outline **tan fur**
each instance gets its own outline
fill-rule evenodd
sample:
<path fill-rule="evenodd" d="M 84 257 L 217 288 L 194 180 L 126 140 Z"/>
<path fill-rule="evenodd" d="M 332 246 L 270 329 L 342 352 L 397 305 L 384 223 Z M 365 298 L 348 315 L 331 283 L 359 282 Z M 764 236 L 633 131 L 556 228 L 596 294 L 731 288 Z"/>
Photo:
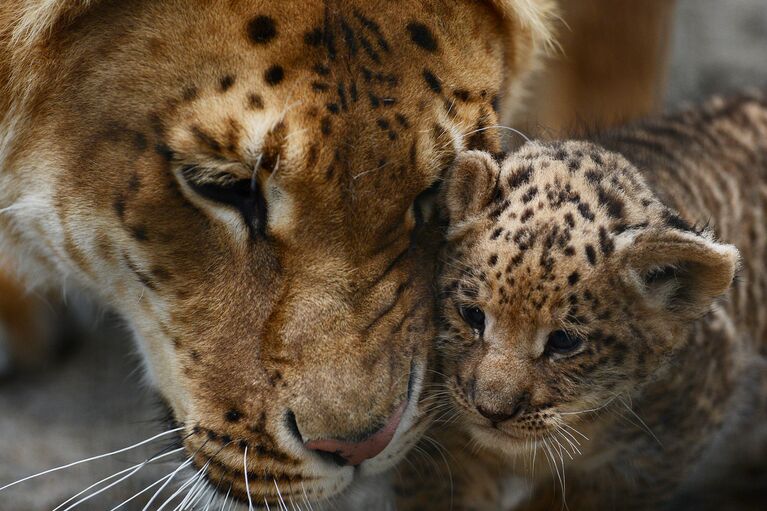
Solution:
<path fill-rule="evenodd" d="M 697 108 L 613 132 L 590 141 L 530 142 L 500 163 L 483 151 L 463 154 L 448 177 L 444 199 L 449 218 L 442 283 L 444 327 L 441 336 L 445 392 L 453 404 L 444 415 L 458 414 L 463 433 L 437 429 L 436 438 L 454 447 L 466 433 L 484 449 L 476 457 L 487 460 L 486 477 L 496 481 L 496 488 L 481 480 L 481 463 L 454 458 L 453 498 L 458 509 L 500 509 L 504 477 L 513 474 L 526 478 L 532 493 L 517 508 L 527 510 L 550 509 L 564 505 L 573 510 L 614 509 L 662 510 L 694 478 L 705 474 L 721 455 L 735 456 L 764 422 L 767 399 L 767 318 L 763 306 L 767 283 L 767 239 L 764 228 L 767 211 L 767 102 L 762 92 L 726 99 L 716 98 Z M 411 507 L 448 500 L 443 474 L 437 476 Z M 563 332 L 576 341 L 564 351 L 556 348 L 554 332 Z M 739 247 L 716 240 L 714 230 Z M 730 289 L 739 267 L 742 281 Z M 506 459 L 506 469 L 498 468 L 498 457 Z"/>
<path fill-rule="evenodd" d="M 548 33 L 551 4 L 524 0 L 489 2 L 431 0 L 426 2 L 300 1 L 216 1 L 156 0 L 81 2 L 12 0 L 0 5 L 0 220 L 0 242 L 32 286 L 68 285 L 91 293 L 123 315 L 135 333 L 146 361 L 147 373 L 187 430 L 184 444 L 198 467 L 211 460 L 208 477 L 241 500 L 247 500 L 242 467 L 246 448 L 252 500 L 278 507 L 274 480 L 279 482 L 285 496 L 323 500 L 345 490 L 357 475 L 373 475 L 395 465 L 429 423 L 420 402 L 434 333 L 430 287 L 437 234 L 416 197 L 438 180 L 460 150 L 471 148 L 499 151 L 496 103 L 512 105 Z M 356 469 L 338 466 L 308 451 L 302 444 L 311 439 L 359 439 L 381 427 L 411 390 L 412 396 L 397 434 L 385 452 Z M 260 217 L 254 202 L 242 212 L 204 197 L 199 189 L 235 183 L 256 188 L 246 200 L 265 199 L 268 217 Z"/>

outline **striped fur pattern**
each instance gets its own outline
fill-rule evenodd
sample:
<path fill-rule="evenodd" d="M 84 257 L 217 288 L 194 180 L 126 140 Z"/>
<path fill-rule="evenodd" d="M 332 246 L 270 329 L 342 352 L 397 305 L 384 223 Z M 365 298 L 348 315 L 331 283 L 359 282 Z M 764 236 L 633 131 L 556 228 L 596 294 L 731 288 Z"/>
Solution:
<path fill-rule="evenodd" d="M 716 97 L 701 106 L 582 141 L 529 143 L 500 163 L 481 151 L 465 154 L 450 173 L 444 199 L 450 217 L 442 280 L 444 327 L 441 338 L 446 389 L 463 431 L 439 433 L 446 445 L 476 442 L 488 464 L 484 475 L 497 485 L 473 485 L 482 469 L 475 461 L 453 463 L 457 509 L 499 509 L 504 477 L 515 474 L 527 481 L 528 496 L 515 508 L 527 510 L 553 509 L 563 505 L 572 510 L 619 509 L 655 510 L 663 508 L 684 486 L 707 472 L 721 457 L 749 448 L 749 440 L 767 417 L 767 310 L 767 99 L 756 91 L 729 98 Z"/>

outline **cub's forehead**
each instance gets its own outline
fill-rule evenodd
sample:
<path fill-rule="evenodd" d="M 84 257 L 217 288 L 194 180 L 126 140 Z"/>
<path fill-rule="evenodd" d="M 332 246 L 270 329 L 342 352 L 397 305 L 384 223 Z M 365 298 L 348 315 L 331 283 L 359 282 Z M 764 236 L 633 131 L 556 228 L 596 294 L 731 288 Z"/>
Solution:
<path fill-rule="evenodd" d="M 632 165 L 619 155 L 587 142 L 568 142 L 551 144 L 529 143 L 494 168 L 494 190 L 487 205 L 473 222 L 471 234 L 461 238 L 452 255 L 464 263 L 461 268 L 469 268 L 492 296 L 504 304 L 514 302 L 518 306 L 534 304 L 539 309 L 556 296 L 567 296 L 568 290 L 590 275 L 601 270 L 632 238 L 636 231 L 647 226 L 661 206 Z"/>

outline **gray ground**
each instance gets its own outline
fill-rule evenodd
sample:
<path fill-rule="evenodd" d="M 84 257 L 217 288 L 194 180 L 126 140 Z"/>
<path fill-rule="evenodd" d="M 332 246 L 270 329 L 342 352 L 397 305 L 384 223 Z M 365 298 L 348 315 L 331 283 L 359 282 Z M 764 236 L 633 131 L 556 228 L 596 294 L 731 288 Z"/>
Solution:
<path fill-rule="evenodd" d="M 50 372 L 0 385 L 0 486 L 23 475 L 118 448 L 149 437 L 158 430 L 156 419 L 159 415 L 151 396 L 142 386 L 137 360 L 124 333 L 114 326 L 105 326 L 85 341 L 74 355 Z M 668 104 L 697 99 L 710 93 L 731 90 L 750 85 L 767 85 L 767 0 L 680 0 L 672 46 L 672 61 L 669 73 Z M 0 493 L 0 511 L 32 511 L 48 509 L 100 478 L 138 462 L 166 445 L 159 442 L 146 449 L 119 455 L 109 462 L 90 464 L 54 474 Z M 124 499 L 171 470 L 171 464 L 143 470 L 124 484 L 118 493 Z M 113 495 L 98 505 L 92 502 L 77 509 L 105 509 L 105 502 L 117 503 Z M 126 509 L 142 509 L 133 504 Z"/>

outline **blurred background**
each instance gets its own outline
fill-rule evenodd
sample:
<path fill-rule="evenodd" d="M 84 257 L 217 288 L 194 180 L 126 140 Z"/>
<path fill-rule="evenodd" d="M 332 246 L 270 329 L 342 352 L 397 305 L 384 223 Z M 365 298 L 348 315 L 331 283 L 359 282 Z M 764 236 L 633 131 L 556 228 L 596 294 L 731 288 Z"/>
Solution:
<path fill-rule="evenodd" d="M 164 413 L 142 384 L 140 363 L 127 334 L 113 318 L 107 317 L 89 334 L 78 340 L 57 363 L 44 371 L 0 381 L 0 486 L 21 476 L 128 445 L 151 436 L 161 429 L 158 424 Z M 665 108 L 671 108 L 684 102 L 697 100 L 713 93 L 731 91 L 742 87 L 767 85 L 767 0 L 678 0 L 671 35 L 667 45 L 670 61 L 663 82 Z M 99 463 L 87 464 L 20 485 L 0 494 L 0 511 L 49 509 L 102 477 L 141 461 L 162 448 L 163 444 L 154 443 L 151 449 L 139 449 Z M 169 465 L 146 468 L 121 486 L 118 494 L 125 499 L 167 473 Z M 740 509 L 738 503 L 718 492 L 687 501 L 689 508 Z M 105 509 L 91 502 L 79 509 Z M 750 473 L 749 477 L 762 477 L 765 473 Z M 114 493 L 108 502 L 116 504 Z M 718 494 L 728 505 L 717 501 Z"/>

